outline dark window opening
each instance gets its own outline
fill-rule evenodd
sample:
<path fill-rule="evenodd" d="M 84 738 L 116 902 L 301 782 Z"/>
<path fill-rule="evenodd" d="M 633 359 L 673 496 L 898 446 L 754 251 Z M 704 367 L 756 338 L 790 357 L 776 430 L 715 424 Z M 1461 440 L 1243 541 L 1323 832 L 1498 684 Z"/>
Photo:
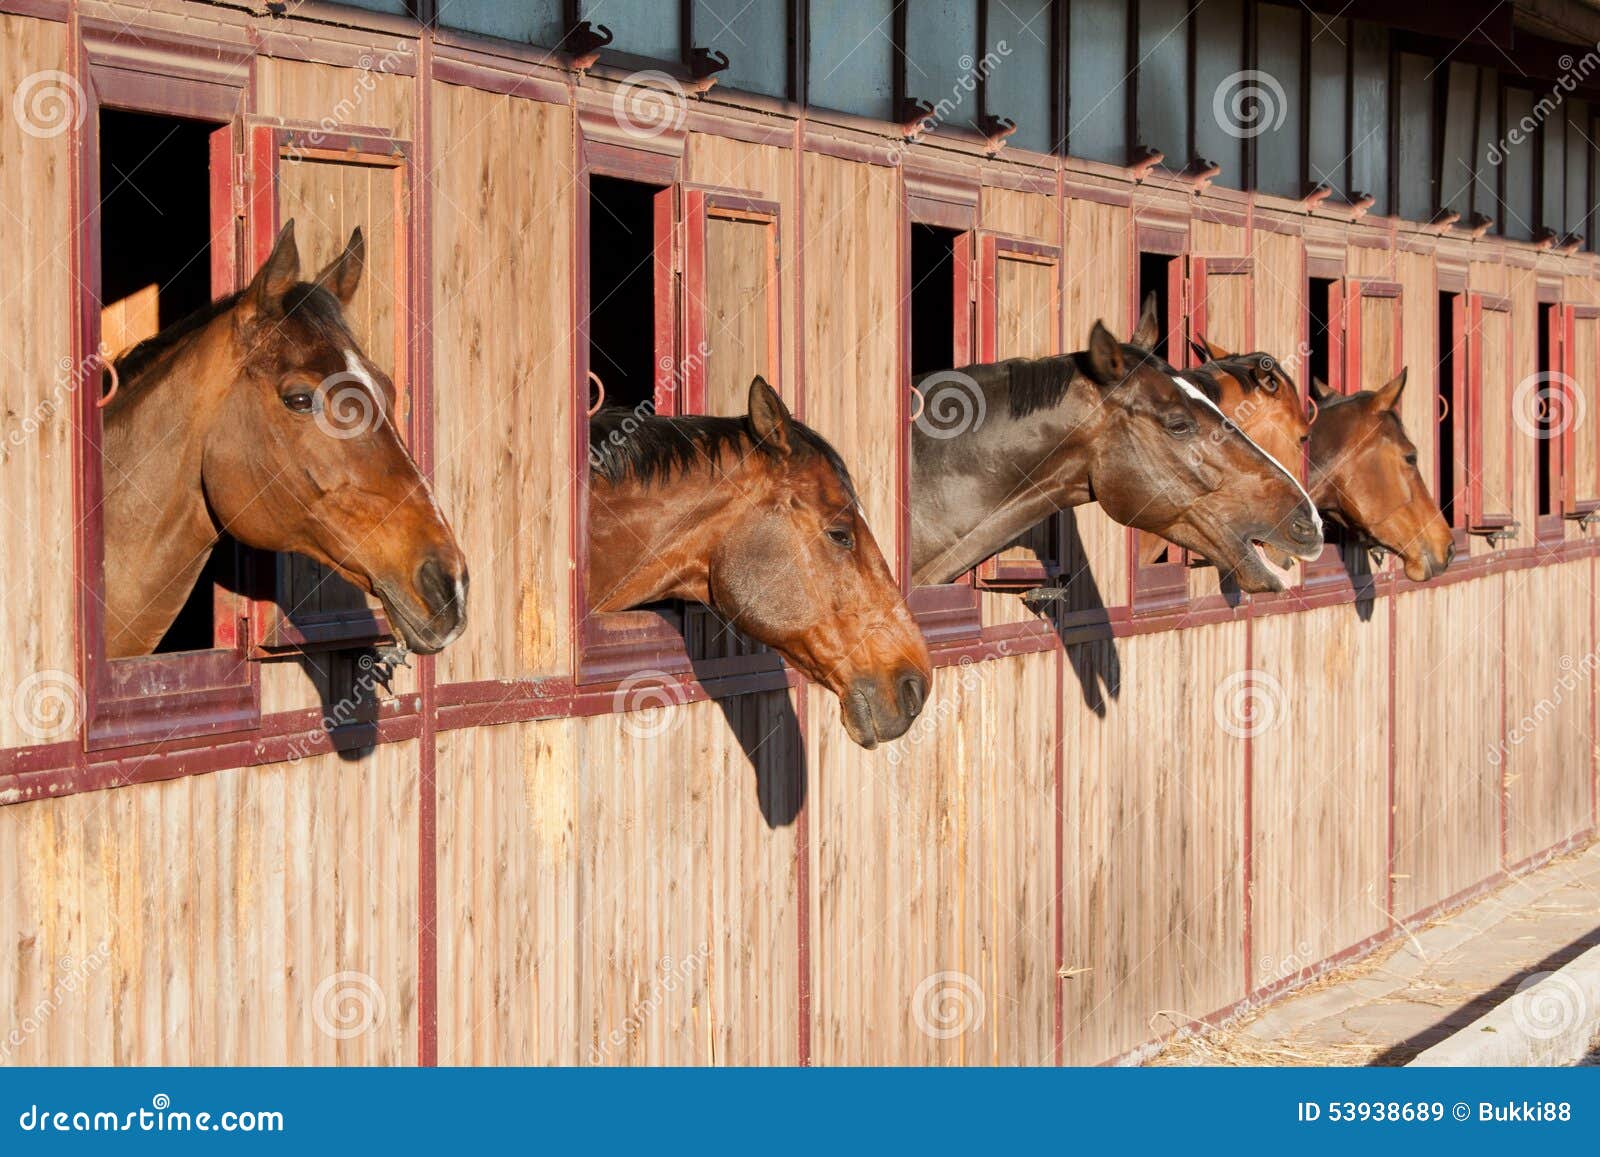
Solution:
<path fill-rule="evenodd" d="M 911 227 L 911 371 L 913 376 L 954 367 L 958 359 L 955 343 L 955 317 L 956 299 L 955 246 L 960 232 L 915 222 Z M 959 360 L 966 361 L 965 350 Z"/>
<path fill-rule="evenodd" d="M 184 318 L 212 301 L 210 135 L 219 127 L 211 123 L 106 108 L 99 117 L 100 298 L 103 310 L 125 311 L 131 322 L 118 335 L 106 335 L 109 344 L 124 348 Z M 217 585 L 238 589 L 238 551 L 226 536 L 209 558 L 189 598 L 155 650 L 160 654 L 211 649 L 215 642 L 214 602 Z M 153 290 L 154 312 L 146 308 Z"/>
<path fill-rule="evenodd" d="M 1561 405 L 1552 402 L 1550 392 L 1558 387 L 1553 361 L 1554 353 L 1551 342 L 1551 328 L 1554 322 L 1556 305 L 1542 302 L 1538 307 L 1537 348 L 1537 368 L 1539 387 L 1536 421 L 1537 510 L 1539 517 L 1559 514 L 1558 474 L 1556 456 L 1559 450 L 1559 432 L 1556 425 Z"/>
<path fill-rule="evenodd" d="M 1457 470 L 1456 428 L 1459 408 L 1464 402 L 1457 389 L 1457 359 L 1459 351 L 1455 348 L 1455 319 L 1459 303 L 1458 294 L 1442 293 L 1438 295 L 1437 333 L 1439 350 L 1437 387 L 1439 392 L 1437 453 L 1438 473 L 1437 495 L 1445 522 L 1453 527 L 1458 525 L 1458 492 L 1460 481 Z"/>
<path fill-rule="evenodd" d="M 660 190 L 654 186 L 611 177 L 593 176 L 590 180 L 589 253 L 589 366 L 603 383 L 606 405 L 630 408 L 654 404 L 656 361 L 654 334 L 655 303 L 655 198 Z"/>
<path fill-rule="evenodd" d="M 1170 317 L 1170 278 L 1172 262 L 1177 258 L 1167 254 L 1140 252 L 1139 257 L 1137 302 L 1141 311 L 1150 295 L 1155 294 L 1158 336 L 1152 348 L 1157 355 L 1176 365 L 1170 345 L 1169 321 Z"/>
<path fill-rule="evenodd" d="M 1332 340 L 1332 300 L 1338 284 L 1335 280 L 1312 277 L 1308 284 L 1308 337 L 1307 382 L 1319 381 L 1325 385 L 1333 385 Z"/>

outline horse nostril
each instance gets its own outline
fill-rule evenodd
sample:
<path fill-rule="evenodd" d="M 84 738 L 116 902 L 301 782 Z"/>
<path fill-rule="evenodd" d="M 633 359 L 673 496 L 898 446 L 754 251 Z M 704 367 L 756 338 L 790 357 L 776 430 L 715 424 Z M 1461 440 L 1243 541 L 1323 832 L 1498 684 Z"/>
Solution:
<path fill-rule="evenodd" d="M 430 557 L 421 564 L 416 575 L 416 587 L 430 608 L 436 612 L 447 608 L 456 600 L 460 581 L 451 575 L 437 557 Z"/>
<path fill-rule="evenodd" d="M 902 711 L 908 717 L 915 717 L 921 710 L 926 700 L 927 682 L 919 672 L 907 672 L 898 681 L 898 695 Z"/>
<path fill-rule="evenodd" d="M 1318 533 L 1316 525 L 1310 519 L 1303 517 L 1295 517 L 1291 523 L 1291 532 L 1298 541 L 1308 542 L 1314 539 Z"/>
<path fill-rule="evenodd" d="M 1447 544 L 1443 559 L 1443 564 L 1444 568 L 1448 568 L 1456 554 L 1456 543 L 1452 540 Z"/>

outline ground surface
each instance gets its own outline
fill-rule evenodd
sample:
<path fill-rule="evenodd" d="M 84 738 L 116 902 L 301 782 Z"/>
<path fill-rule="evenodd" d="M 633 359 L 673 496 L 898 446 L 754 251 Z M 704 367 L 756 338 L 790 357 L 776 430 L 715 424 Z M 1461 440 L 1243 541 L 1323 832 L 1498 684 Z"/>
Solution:
<path fill-rule="evenodd" d="M 1174 1040 L 1148 1063 L 1160 1065 L 1403 1065 L 1424 1049 L 1476 1020 L 1516 991 L 1529 977 L 1558 968 L 1600 942 L 1600 843 L 1511 882 L 1473 904 L 1444 916 L 1360 962 L 1320 977 L 1296 992 L 1248 1016 Z M 1600 1046 L 1585 1063 L 1600 1064 Z"/>

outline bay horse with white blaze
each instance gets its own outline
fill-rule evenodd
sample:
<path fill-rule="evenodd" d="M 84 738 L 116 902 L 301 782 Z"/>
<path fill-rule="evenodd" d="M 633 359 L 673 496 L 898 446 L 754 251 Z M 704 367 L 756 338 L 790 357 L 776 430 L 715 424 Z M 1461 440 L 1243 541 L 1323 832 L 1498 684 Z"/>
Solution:
<path fill-rule="evenodd" d="M 925 411 L 939 402 L 932 388 L 978 390 L 981 418 L 951 433 L 918 420 L 912 430 L 912 568 L 916 584 L 945 583 L 1007 546 L 1031 526 L 1058 511 L 1096 500 L 1117 522 L 1154 533 L 1211 558 L 1246 591 L 1277 591 L 1282 586 L 1254 545 L 1300 557 L 1314 558 L 1322 548 L 1322 524 L 1316 509 L 1297 480 L 1231 424 L 1204 393 L 1148 349 L 1120 342 L 1098 321 L 1085 351 L 1064 356 L 1004 361 L 922 376 Z"/>
<path fill-rule="evenodd" d="M 792 418 L 782 400 L 760 376 L 751 383 L 747 417 L 663 417 L 619 409 L 602 410 L 590 419 L 590 461 L 588 585 L 591 611 L 625 610 L 672 598 L 704 603 L 839 697 L 844 727 L 853 740 L 867 749 L 905 733 L 925 703 L 933 672 L 925 642 L 862 515 L 848 471 L 836 452 L 821 436 Z"/>
<path fill-rule="evenodd" d="M 117 658 L 150 654 L 182 608 L 215 544 L 225 532 L 247 547 L 301 554 L 330 568 L 382 602 L 390 622 L 413 652 L 436 653 L 458 636 L 465 624 L 468 572 L 455 537 L 393 423 L 394 384 L 360 349 L 343 315 L 364 271 L 364 243 L 358 228 L 340 254 L 309 283 L 302 281 L 292 219 L 284 226 L 269 257 L 245 290 L 219 300 L 138 345 L 116 361 L 120 386 L 103 412 L 105 620 L 107 656 Z"/>

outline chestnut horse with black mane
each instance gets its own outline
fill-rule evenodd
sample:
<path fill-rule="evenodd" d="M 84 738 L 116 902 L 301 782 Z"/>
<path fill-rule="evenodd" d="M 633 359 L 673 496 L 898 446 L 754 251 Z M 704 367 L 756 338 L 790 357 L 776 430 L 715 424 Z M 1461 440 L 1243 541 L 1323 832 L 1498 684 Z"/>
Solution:
<path fill-rule="evenodd" d="M 250 284 L 134 347 L 115 363 L 120 386 L 103 411 L 105 631 L 108 658 L 136 656 L 152 652 L 184 604 L 214 546 L 224 532 L 248 547 L 301 554 L 330 568 L 380 601 L 409 649 L 432 654 L 450 643 L 465 626 L 468 574 L 462 551 L 393 423 L 394 385 L 362 352 L 343 315 L 364 270 L 364 243 L 357 228 L 344 251 L 309 283 L 300 280 L 300 262 L 291 220 Z"/>
<path fill-rule="evenodd" d="M 704 603 L 839 697 L 844 727 L 853 740 L 867 749 L 903 734 L 923 708 L 931 680 L 931 661 L 924 641 L 863 517 L 848 471 L 835 450 L 819 435 L 793 418 L 775 391 L 758 376 L 750 386 L 747 417 L 663 417 L 619 409 L 604 409 L 590 419 L 590 462 L 588 586 L 591 611 L 625 610 L 670 598 Z"/>
<path fill-rule="evenodd" d="M 977 391 L 981 397 L 954 398 L 977 418 L 956 430 L 944 430 L 920 420 L 912 425 L 912 573 L 917 584 L 945 583 L 1010 544 L 1029 527 L 1060 510 L 1097 500 L 1113 519 L 1206 554 L 1245 591 L 1280 591 L 1281 585 L 1254 545 L 1304 558 L 1316 557 L 1322 546 L 1322 524 L 1316 509 L 1298 480 L 1232 425 L 1202 391 L 1147 348 L 1121 343 L 1097 321 L 1085 351 L 1058 357 L 1016 359 L 919 377 L 925 413 L 940 405 L 942 391 Z"/>

